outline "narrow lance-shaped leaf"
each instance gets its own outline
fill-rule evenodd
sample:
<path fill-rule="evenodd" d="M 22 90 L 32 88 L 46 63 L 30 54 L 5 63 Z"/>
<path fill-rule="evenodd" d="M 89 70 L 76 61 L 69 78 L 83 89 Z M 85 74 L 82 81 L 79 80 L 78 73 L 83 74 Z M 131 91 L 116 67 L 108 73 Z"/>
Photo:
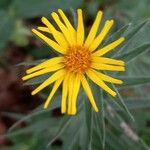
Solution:
<path fill-rule="evenodd" d="M 1 17 L 0 26 L 0 52 L 3 52 L 5 48 L 7 43 L 10 39 L 10 37 L 13 31 L 15 24 L 15 18 L 12 18 L 14 17 L 8 15 L 8 13 L 4 11 L 0 11 L 0 19 Z"/>
<path fill-rule="evenodd" d="M 106 131 L 105 127 L 106 129 L 105 124 L 105 114 L 104 101 L 104 95 L 102 89 L 101 91 L 101 105 L 102 117 L 102 121 L 101 119 L 102 123 L 102 145 L 104 149 L 105 147 L 106 133 L 106 132 L 105 129 Z"/>
<path fill-rule="evenodd" d="M 52 122 L 53 124 L 52 120 L 51 120 L 47 118 L 48 119 L 44 119 L 41 121 L 40 121 L 33 123 L 29 124 L 31 125 L 27 124 L 29 125 L 25 127 L 24 128 L 15 130 L 7 133 L 6 135 L 0 136 L 0 138 L 3 137 L 10 137 L 19 135 L 19 136 L 23 134 L 26 134 L 36 132 L 43 132 L 43 130 L 47 129 L 47 125 L 50 126 L 52 126 Z"/>
<path fill-rule="evenodd" d="M 63 6 L 62 3 L 60 0 L 47 0 L 43 2 L 44 1 L 38 0 L 25 0 L 27 1 L 14 0 L 12 4 L 12 8 L 15 9 L 16 15 L 17 17 L 26 18 L 30 18 L 37 17 L 43 15 L 45 15 L 49 13 L 54 10 L 61 8 L 64 10 L 65 9 L 67 9 L 71 7 L 74 8 L 78 7 L 82 2 L 82 0 L 75 0 L 77 1 L 71 0 L 63 0 Z"/>
<path fill-rule="evenodd" d="M 93 130 L 92 132 L 93 128 L 93 111 L 89 103 L 87 97 L 84 102 L 86 103 L 84 103 L 85 109 L 84 107 L 85 112 L 85 116 L 87 129 L 88 142 L 89 142 L 87 146 L 88 147 L 90 147 L 91 149 L 92 145 L 92 134 Z"/>
<path fill-rule="evenodd" d="M 150 100 L 148 99 L 143 98 L 137 99 L 139 98 L 135 99 L 126 99 L 124 102 L 126 106 L 127 106 L 129 110 L 135 109 L 139 109 L 150 108 Z M 108 103 L 111 103 L 112 107 L 116 110 L 123 110 L 121 109 L 116 105 L 115 106 L 114 99 L 112 102 L 112 100 Z M 119 101 L 117 98 L 115 101 Z"/>
<path fill-rule="evenodd" d="M 135 86 L 145 84 L 149 84 L 150 82 L 150 77 L 146 77 L 142 76 L 144 77 L 121 77 L 119 78 L 125 82 L 121 85 L 118 86 L 120 87 L 124 87 Z"/>
<path fill-rule="evenodd" d="M 42 75 L 29 80 L 26 82 L 25 81 L 25 85 L 34 85 L 39 84 L 45 81 L 50 75 L 50 73 L 48 73 L 43 75 Z"/>
<path fill-rule="evenodd" d="M 113 57 L 115 57 L 119 55 L 126 47 L 127 43 L 135 36 L 136 33 L 137 35 L 138 30 L 139 32 L 142 27 L 143 29 L 143 26 L 149 21 L 146 20 L 141 23 L 137 25 L 132 29 L 131 28 L 131 32 L 130 29 L 126 34 L 125 32 L 124 36 L 126 40 L 125 41 L 125 45 L 120 48 L 116 53 L 114 53 Z"/>
<path fill-rule="evenodd" d="M 68 128 L 64 134 L 68 135 L 64 137 L 66 138 L 63 140 L 63 146 L 64 150 L 72 150 L 76 148 L 77 150 L 79 137 L 80 131 L 79 125 L 81 127 L 83 124 L 83 119 L 81 113 L 80 115 L 72 116 L 72 121 L 70 123 Z M 67 134 L 68 133 L 70 134 Z"/>
<path fill-rule="evenodd" d="M 113 87 L 117 93 L 119 99 L 121 103 L 124 108 L 124 109 L 132 120 L 134 121 L 134 118 L 130 112 L 125 104 L 123 99 L 119 92 L 118 91 L 115 85 L 113 83 L 112 85 Z"/>
<path fill-rule="evenodd" d="M 62 121 L 61 125 L 60 125 L 58 130 L 55 136 L 51 139 L 47 145 L 48 148 L 60 135 L 64 132 L 64 129 L 65 131 L 67 127 L 70 123 L 72 119 L 70 116 L 64 116 L 64 119 L 63 117 Z"/>
<path fill-rule="evenodd" d="M 99 112 L 95 113 L 94 111 L 93 114 L 93 127 L 92 131 L 93 129 L 92 141 L 92 145 L 91 145 L 93 149 L 97 147 L 103 147 L 104 149 L 105 145 L 105 137 L 106 139 L 105 130 L 105 111 L 104 104 L 103 91 L 97 86 L 92 82 L 91 81 L 90 87 L 91 85 L 92 89 L 96 102 L 97 106 L 98 106 Z M 97 140 L 94 140 L 94 138 L 97 138 Z M 99 142 L 100 141 L 102 142 Z"/>
<path fill-rule="evenodd" d="M 33 109 L 33 112 L 26 116 L 21 119 L 14 124 L 9 128 L 9 132 L 13 132 L 11 131 L 14 130 L 17 126 L 18 128 L 18 124 L 19 125 L 23 122 L 27 122 L 28 121 L 32 118 L 39 115 L 50 112 L 51 111 L 56 108 L 61 104 L 59 103 L 61 102 L 57 101 L 57 99 L 60 99 L 60 95 L 53 98 L 56 99 L 54 100 L 53 100 L 51 105 L 49 106 L 51 107 L 46 110 L 43 109 L 43 105 L 38 107 L 38 110 L 37 107 L 34 111 Z"/>
<path fill-rule="evenodd" d="M 16 65 L 17 66 L 32 66 L 37 65 L 45 61 L 45 59 L 41 59 L 43 60 L 38 60 L 27 62 L 22 62 Z"/>
<path fill-rule="evenodd" d="M 107 136 L 108 134 L 106 141 L 107 146 L 108 144 L 109 149 L 120 150 L 121 147 L 121 150 L 127 150 L 125 149 L 129 148 L 127 143 L 127 146 L 124 142 L 124 141 L 121 140 L 117 138 L 119 137 L 113 133 L 110 129 L 107 129 L 106 132 Z"/>
<path fill-rule="evenodd" d="M 129 41 L 142 27 L 143 29 L 143 26 L 149 21 L 147 20 L 144 21 L 135 26 L 131 31 L 126 34 L 125 35 L 127 41 Z"/>
<path fill-rule="evenodd" d="M 97 104 L 98 102 L 100 106 L 100 112 L 96 114 L 95 113 L 96 117 L 98 126 L 100 129 L 98 129 L 102 132 L 100 133 L 99 131 L 99 134 L 101 134 L 102 143 L 102 147 L 105 148 L 105 141 L 106 137 L 105 128 L 105 113 L 104 102 L 104 98 L 103 91 L 98 89 L 96 90 L 97 94 L 96 96 L 97 100 Z"/>
<path fill-rule="evenodd" d="M 110 43 L 119 38 L 122 36 L 123 36 L 124 33 L 127 29 L 128 31 L 128 27 L 129 28 L 131 24 L 128 24 L 124 26 L 120 29 L 114 33 L 109 37 L 105 40 L 103 45 L 107 45 L 105 44 L 109 42 Z"/>
<path fill-rule="evenodd" d="M 75 121 L 73 120 L 77 118 L 76 117 L 74 118 L 70 116 L 66 115 L 65 115 L 62 120 L 61 125 L 60 125 L 58 130 L 55 136 L 51 139 L 47 145 L 48 148 L 62 133 L 66 130 L 67 130 L 68 125 L 73 121 Z M 78 115 L 81 115 L 82 102 L 81 104 L 80 102 L 79 106 L 79 110 Z M 82 93 L 80 93 L 79 97 L 79 101 L 81 99 L 83 99 L 83 97 Z"/>
<path fill-rule="evenodd" d="M 146 43 L 132 50 L 127 53 L 125 53 L 121 55 L 117 56 L 117 58 L 118 58 L 125 61 L 125 62 L 129 63 L 129 62 L 137 57 L 144 52 L 150 49 L 150 42 L 148 43 Z"/>

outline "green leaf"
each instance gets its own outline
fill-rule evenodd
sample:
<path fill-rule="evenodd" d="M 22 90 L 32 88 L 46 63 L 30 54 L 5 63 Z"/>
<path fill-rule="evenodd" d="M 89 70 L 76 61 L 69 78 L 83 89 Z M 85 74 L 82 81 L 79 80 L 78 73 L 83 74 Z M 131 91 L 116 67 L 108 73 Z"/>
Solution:
<path fill-rule="evenodd" d="M 75 148 L 78 141 L 79 135 L 80 130 L 78 126 L 75 125 L 79 124 L 77 125 L 82 126 L 83 122 L 82 116 L 80 113 L 78 116 L 78 114 L 74 116 L 71 116 L 71 118 L 72 118 L 70 123 L 69 124 L 67 128 L 67 130 L 65 130 L 63 135 L 61 136 L 63 140 L 63 149 L 66 150 L 71 150 Z"/>
<path fill-rule="evenodd" d="M 65 131 L 63 130 L 67 130 L 66 129 L 71 122 L 72 118 L 72 117 L 66 115 L 66 116 L 63 117 L 61 124 L 59 127 L 59 128 L 55 136 L 53 137 L 52 138 L 47 145 L 48 148 L 61 134 Z"/>
<path fill-rule="evenodd" d="M 22 62 L 16 65 L 17 66 L 34 66 L 39 64 L 45 61 L 45 59 L 40 59 L 42 60 L 37 60 L 28 62 L 26 61 L 27 62 Z"/>
<path fill-rule="evenodd" d="M 124 102 L 127 107 L 129 107 L 127 108 L 131 110 L 136 109 L 143 109 L 150 108 L 150 100 L 149 99 L 139 98 L 141 99 L 137 98 L 136 98 L 134 99 L 125 99 Z M 113 103 L 114 100 L 110 102 L 113 104 L 111 104 L 115 110 L 120 110 L 120 108 Z M 115 101 L 119 101 L 117 98 Z"/>
<path fill-rule="evenodd" d="M 124 34 L 126 41 L 126 42 L 131 40 L 131 39 L 136 33 L 137 35 L 137 31 L 138 33 L 142 27 L 143 29 L 144 25 L 149 21 L 147 20 L 144 21 L 136 25 L 134 24 L 130 24 L 134 27 L 130 28 L 132 29 L 128 31 Z"/>
<path fill-rule="evenodd" d="M 0 52 L 4 51 L 5 48 L 7 43 L 8 42 L 13 31 L 14 27 L 15 20 L 4 11 L 0 11 L 0 19 L 1 17 L 0 26 Z"/>
<path fill-rule="evenodd" d="M 21 129 L 18 129 L 14 131 L 12 131 L 6 134 L 5 136 L 9 137 L 13 136 L 17 136 L 22 134 L 26 134 L 36 132 L 41 132 L 46 129 L 47 129 L 48 124 L 50 127 L 51 125 L 51 129 L 54 122 L 52 121 L 52 117 L 51 119 L 47 118 L 48 119 L 43 119 L 35 122 L 30 125 L 28 125 L 28 126 Z"/>
<path fill-rule="evenodd" d="M 13 0 L 0 0 L 0 9 L 6 9 L 9 5 L 10 7 L 10 5 L 12 1 Z"/>
<path fill-rule="evenodd" d="M 65 132 L 65 129 L 66 131 L 68 127 L 69 128 L 70 124 L 74 123 L 72 122 L 76 123 L 80 123 L 78 122 L 82 120 L 79 119 L 80 114 L 81 116 L 82 108 L 82 104 L 81 102 L 78 106 L 78 114 L 75 115 L 77 116 L 71 116 L 64 114 L 66 115 L 64 115 L 58 130 L 55 136 L 51 138 L 47 145 L 47 147 L 51 146 L 51 145 L 57 138 L 61 136 L 61 134 Z M 83 95 L 81 92 L 79 95 L 79 101 L 83 99 Z M 77 127 L 76 130 L 78 129 Z"/>
<path fill-rule="evenodd" d="M 124 87 L 135 86 L 139 85 L 146 84 L 150 83 L 150 77 L 146 77 L 142 76 L 144 77 L 121 77 L 119 78 L 125 82 L 121 85 L 118 87 Z"/>
<path fill-rule="evenodd" d="M 106 130 L 105 121 L 105 114 L 104 101 L 104 95 L 102 89 L 101 91 L 101 102 L 100 100 L 101 106 L 101 115 L 102 129 L 102 142 L 103 150 L 105 148 L 106 134 L 105 128 Z"/>
<path fill-rule="evenodd" d="M 17 119 L 18 120 L 22 118 L 23 116 L 24 118 L 24 115 L 19 113 L 9 112 L 2 112 L 1 115 L 4 116 L 14 119 Z"/>
<path fill-rule="evenodd" d="M 26 116 L 21 119 L 14 124 L 9 128 L 9 132 L 10 132 L 23 122 L 29 121 L 30 119 L 36 116 L 40 115 L 44 113 L 47 113 L 58 107 L 60 104 L 60 102 L 56 99 L 60 99 L 60 95 L 55 97 L 54 98 L 49 108 L 45 110 L 44 108 L 43 110 L 43 106 L 44 105 L 40 106 L 34 110 L 33 111 L 33 112 Z"/>
<path fill-rule="evenodd" d="M 31 33 L 27 27 L 25 26 L 21 20 L 16 20 L 15 25 L 15 29 L 14 29 L 12 34 L 10 38 L 10 40 L 16 44 L 18 46 L 24 47 L 28 45 L 29 44 L 29 40 L 28 36 L 32 35 L 31 34 Z"/>
<path fill-rule="evenodd" d="M 82 0 L 43 0 L 45 1 L 37 0 L 25 0 L 27 1 L 14 0 L 13 4 L 12 5 L 13 10 L 16 15 L 17 16 L 23 18 L 30 18 L 46 15 L 51 13 L 51 12 L 56 10 L 60 8 L 64 10 L 66 9 L 73 8 L 77 8 L 82 2 Z"/>
<path fill-rule="evenodd" d="M 123 46 L 120 48 L 119 47 L 119 51 L 117 47 L 117 51 L 116 49 L 115 53 L 113 53 L 113 57 L 120 55 L 125 49 L 126 51 L 126 48 L 131 40 L 144 26 L 148 21 L 149 20 L 146 20 L 136 25 L 134 24 L 130 24 L 130 25 L 128 29 L 129 30 L 125 30 L 127 31 L 122 35 L 125 37 L 125 41 Z"/>
<path fill-rule="evenodd" d="M 98 113 L 95 113 L 96 121 L 98 129 L 99 128 L 98 131 L 97 130 L 98 134 L 101 136 L 102 146 L 104 150 L 105 146 L 106 135 L 105 128 L 105 113 L 104 98 L 104 94 L 102 90 L 97 86 L 97 91 L 96 89 L 94 90 L 94 86 L 93 88 L 91 88 L 95 91 L 95 96 L 94 94 L 96 100 L 96 104 L 97 103 L 99 107 L 100 106 L 99 110 L 100 109 Z M 99 131 L 98 133 L 99 130 L 100 132 Z"/>
<path fill-rule="evenodd" d="M 99 112 L 95 112 L 91 107 L 92 107 L 91 104 L 87 103 L 86 108 L 86 118 L 87 122 L 86 122 L 88 127 L 89 139 L 89 148 L 94 149 L 100 148 L 104 148 L 105 146 L 105 118 L 105 113 L 104 104 L 103 93 L 101 89 L 92 82 L 90 80 L 90 86 L 92 90 L 94 97 L 96 101 L 96 103 L 99 109 Z M 98 140 L 95 140 L 96 139 Z"/>
<path fill-rule="evenodd" d="M 122 132 L 121 129 L 120 124 L 122 120 L 123 122 L 123 120 L 119 113 L 118 114 L 112 106 L 111 106 L 109 101 L 108 100 L 107 98 L 105 102 L 106 104 L 106 111 L 105 111 L 107 123 L 108 122 L 111 126 L 112 127 L 117 130 L 117 131 L 121 133 Z M 106 135 L 106 140 L 107 142 L 107 138 L 108 138 Z M 107 133 L 106 134 L 107 136 Z"/>
<path fill-rule="evenodd" d="M 35 59 L 44 59 L 42 58 L 46 59 L 49 59 L 53 57 L 60 55 L 57 53 L 48 46 L 46 45 L 42 45 L 42 46 L 31 49 L 31 51 L 29 51 L 29 55 L 30 53 L 34 58 Z"/>
<path fill-rule="evenodd" d="M 45 81 L 50 75 L 50 73 L 48 73 L 43 75 L 42 75 L 29 80 L 26 82 L 25 81 L 25 85 L 34 85 L 39 84 Z"/>
<path fill-rule="evenodd" d="M 84 101 L 84 103 L 85 115 L 87 128 L 89 135 L 91 131 L 92 118 L 93 112 L 93 108 L 92 108 L 86 95 L 83 95 L 86 97 Z"/>
<path fill-rule="evenodd" d="M 114 84 L 112 84 L 112 86 L 115 90 L 119 99 L 122 106 L 127 113 L 130 118 L 134 121 L 134 117 L 132 115 L 124 102 L 124 101 L 121 95 Z"/>
<path fill-rule="evenodd" d="M 124 145 L 123 141 L 120 140 L 117 135 L 114 134 L 111 130 L 107 130 L 106 134 L 108 135 L 107 140 L 108 141 L 106 141 L 109 148 L 108 149 L 116 150 L 120 150 L 120 146 L 122 150 L 126 150 L 127 149 L 127 145 L 124 146 Z"/>
<path fill-rule="evenodd" d="M 65 148 L 64 146 L 64 150 L 77 150 L 78 146 L 78 142 L 79 138 L 78 140 L 79 136 L 79 131 L 80 131 L 78 128 L 77 132 L 75 129 L 76 132 L 74 136 L 73 137 L 69 137 L 71 136 L 69 134 L 68 136 L 70 139 L 68 139 L 68 145 L 67 143 Z M 71 133 L 72 135 L 72 131 L 70 131 Z M 73 140 L 69 140 L 71 139 L 72 139 Z M 71 143 L 69 142 L 71 141 Z M 76 128 L 77 128 L 77 127 L 76 126 Z"/>
<path fill-rule="evenodd" d="M 128 29 L 131 25 L 131 23 L 128 24 L 124 26 L 120 29 L 107 38 L 104 42 L 104 45 L 107 45 L 107 43 L 110 43 L 119 38 L 123 36 L 123 35 Z"/>
<path fill-rule="evenodd" d="M 121 55 L 117 56 L 117 58 L 118 58 L 125 61 L 125 62 L 129 62 L 137 57 L 144 52 L 150 49 L 150 42 L 148 43 L 146 43 L 134 49 L 129 51 L 128 53 L 125 53 Z"/>

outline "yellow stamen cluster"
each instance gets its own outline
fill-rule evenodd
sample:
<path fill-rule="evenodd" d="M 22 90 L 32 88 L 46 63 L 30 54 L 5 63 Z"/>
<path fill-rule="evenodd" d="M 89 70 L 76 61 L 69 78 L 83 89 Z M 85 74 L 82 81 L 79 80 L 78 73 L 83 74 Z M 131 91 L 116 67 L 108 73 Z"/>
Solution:
<path fill-rule="evenodd" d="M 64 57 L 64 61 L 65 67 L 68 71 L 75 73 L 85 73 L 88 68 L 90 68 L 91 64 L 91 52 L 86 48 L 82 46 L 72 46 L 68 48 L 67 52 Z"/>

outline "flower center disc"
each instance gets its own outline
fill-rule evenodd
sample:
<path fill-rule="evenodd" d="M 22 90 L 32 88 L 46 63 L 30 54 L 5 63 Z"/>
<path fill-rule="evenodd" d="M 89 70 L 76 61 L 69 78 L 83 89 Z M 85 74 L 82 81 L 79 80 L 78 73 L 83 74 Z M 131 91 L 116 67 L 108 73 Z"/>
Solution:
<path fill-rule="evenodd" d="M 90 51 L 86 48 L 81 46 L 72 46 L 74 47 L 69 47 L 67 52 L 65 56 L 64 55 L 65 61 L 65 65 L 66 69 L 72 72 L 77 73 L 85 73 L 86 70 L 90 67 L 91 63 L 91 55 Z"/>

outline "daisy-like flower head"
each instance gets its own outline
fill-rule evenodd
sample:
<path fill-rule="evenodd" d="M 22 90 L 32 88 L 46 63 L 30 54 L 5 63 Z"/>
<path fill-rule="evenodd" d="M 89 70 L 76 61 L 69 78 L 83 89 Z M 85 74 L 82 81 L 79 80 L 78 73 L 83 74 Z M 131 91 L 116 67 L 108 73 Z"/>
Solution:
<path fill-rule="evenodd" d="M 107 34 L 111 28 L 114 22 L 113 20 L 107 20 L 104 25 L 101 31 L 97 34 L 103 13 L 100 11 L 98 12 L 94 22 L 88 34 L 87 38 L 85 38 L 85 35 L 83 19 L 82 10 L 80 9 L 77 10 L 77 15 L 78 19 L 77 28 L 75 29 L 67 18 L 63 11 L 60 8 L 57 13 L 53 12 L 51 15 L 54 20 L 58 26 L 59 30 L 54 27 L 44 16 L 41 20 L 45 26 L 32 30 L 33 32 L 51 47 L 60 54 L 58 57 L 51 58 L 44 62 L 27 70 L 26 72 L 27 74 L 21 79 L 26 80 L 51 72 L 54 73 L 33 91 L 32 94 L 33 96 L 51 84 L 53 84 L 53 87 L 44 105 L 44 108 L 47 108 L 59 86 L 62 85 L 62 89 L 61 112 L 66 113 L 72 115 L 76 114 L 77 110 L 76 106 L 78 93 L 80 89 L 81 84 L 91 104 L 96 112 L 100 111 L 99 110 L 94 99 L 92 92 L 87 80 L 87 77 L 93 81 L 97 85 L 111 95 L 116 97 L 116 92 L 107 86 L 105 82 L 117 84 L 122 84 L 122 81 L 114 78 L 102 73 L 102 71 L 124 71 L 125 69 L 123 61 L 109 58 L 105 57 L 104 55 L 112 50 L 119 45 L 124 41 L 124 37 L 120 37 L 120 38 L 101 48 L 98 48 Z M 44 33 L 53 35 L 53 40 L 46 36 Z"/>

